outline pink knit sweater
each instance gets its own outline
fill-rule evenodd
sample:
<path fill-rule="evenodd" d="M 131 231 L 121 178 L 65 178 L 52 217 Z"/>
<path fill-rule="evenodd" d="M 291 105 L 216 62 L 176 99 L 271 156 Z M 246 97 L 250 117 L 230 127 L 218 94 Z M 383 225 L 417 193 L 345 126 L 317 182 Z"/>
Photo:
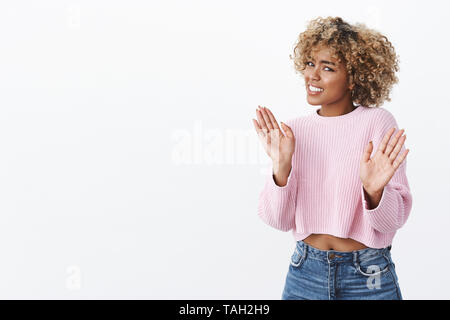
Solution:
<path fill-rule="evenodd" d="M 404 225 L 412 208 L 412 199 L 406 174 L 406 158 L 396 171 L 391 179 L 384 188 L 381 200 L 376 208 L 369 210 L 366 198 L 359 175 L 360 163 L 365 148 L 371 139 L 373 143 L 372 158 L 382 139 L 390 128 L 395 127 L 394 135 L 399 128 L 393 115 L 382 107 L 375 108 L 360 106 L 351 112 L 341 116 L 325 117 L 318 114 L 317 109 L 309 115 L 300 117 L 285 122 L 293 130 L 296 140 L 296 147 L 292 162 L 292 168 L 286 185 L 282 187 L 276 185 L 272 174 L 268 175 L 264 186 L 259 196 L 257 214 L 267 225 L 285 232 L 291 230 L 296 241 L 305 239 L 311 233 L 328 234 L 343 238 L 351 238 L 373 248 L 383 248 L 391 244 L 396 231 Z M 406 150 L 404 143 L 398 157 Z"/>

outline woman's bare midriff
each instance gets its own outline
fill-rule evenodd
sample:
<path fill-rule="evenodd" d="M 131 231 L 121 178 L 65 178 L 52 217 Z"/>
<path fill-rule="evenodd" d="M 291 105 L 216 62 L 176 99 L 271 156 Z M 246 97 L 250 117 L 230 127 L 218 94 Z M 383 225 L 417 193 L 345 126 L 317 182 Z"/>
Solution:
<path fill-rule="evenodd" d="M 368 247 L 362 243 L 350 238 L 340 238 L 332 235 L 326 234 L 310 234 L 307 238 L 303 239 L 303 243 L 304 242 L 313 247 L 322 250 L 333 250 L 345 252 L 363 249 Z"/>

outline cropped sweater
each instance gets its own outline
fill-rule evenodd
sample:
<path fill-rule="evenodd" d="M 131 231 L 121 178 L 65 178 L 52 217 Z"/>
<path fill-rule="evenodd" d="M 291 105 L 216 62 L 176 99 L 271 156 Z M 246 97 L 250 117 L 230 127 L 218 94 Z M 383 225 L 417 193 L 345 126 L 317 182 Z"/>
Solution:
<path fill-rule="evenodd" d="M 340 116 L 326 117 L 319 115 L 317 109 L 309 115 L 287 120 L 286 124 L 292 129 L 296 142 L 295 151 L 292 158 L 292 167 L 285 186 L 276 185 L 273 176 L 273 164 L 259 195 L 257 214 L 266 224 L 276 229 L 287 232 L 291 230 L 296 241 L 305 239 L 311 233 L 328 234 L 343 238 L 351 238 L 373 248 L 383 248 L 391 244 L 396 231 L 404 225 L 412 209 L 412 198 L 406 174 L 407 157 L 398 168 L 383 190 L 381 199 L 376 208 L 369 209 L 367 196 L 363 189 L 360 177 L 360 164 L 365 148 L 372 139 L 373 143 L 372 158 L 384 136 L 393 127 L 397 128 L 390 138 L 399 130 L 396 120 L 389 111 L 381 107 L 377 108 L 358 106 L 351 112 Z M 397 157 L 406 150 L 404 143 Z"/>

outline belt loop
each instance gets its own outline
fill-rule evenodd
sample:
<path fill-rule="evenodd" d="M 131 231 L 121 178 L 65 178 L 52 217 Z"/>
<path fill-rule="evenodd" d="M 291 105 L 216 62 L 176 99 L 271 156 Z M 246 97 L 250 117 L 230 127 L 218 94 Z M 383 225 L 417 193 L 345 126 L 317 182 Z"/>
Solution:
<path fill-rule="evenodd" d="M 307 244 L 306 243 L 302 241 L 303 255 L 304 259 L 305 259 L 307 255 L 307 250 L 308 252 L 307 248 Z"/>
<path fill-rule="evenodd" d="M 387 261 L 391 261 L 390 260 L 388 257 L 390 254 L 390 252 L 389 252 L 391 248 L 390 244 L 389 246 L 388 246 L 382 249 L 384 250 L 380 251 L 382 252 L 382 254 Z"/>
<path fill-rule="evenodd" d="M 353 261 L 355 265 L 358 265 L 358 253 L 357 251 L 353 251 Z"/>

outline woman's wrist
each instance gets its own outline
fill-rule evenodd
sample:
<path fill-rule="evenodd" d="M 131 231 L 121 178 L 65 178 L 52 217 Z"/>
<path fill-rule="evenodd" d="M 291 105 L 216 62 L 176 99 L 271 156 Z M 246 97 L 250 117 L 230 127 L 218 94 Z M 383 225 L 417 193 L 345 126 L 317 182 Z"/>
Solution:
<path fill-rule="evenodd" d="M 285 164 L 277 167 L 275 169 L 275 166 L 272 173 L 276 185 L 282 187 L 286 185 L 292 168 L 291 164 Z"/>

